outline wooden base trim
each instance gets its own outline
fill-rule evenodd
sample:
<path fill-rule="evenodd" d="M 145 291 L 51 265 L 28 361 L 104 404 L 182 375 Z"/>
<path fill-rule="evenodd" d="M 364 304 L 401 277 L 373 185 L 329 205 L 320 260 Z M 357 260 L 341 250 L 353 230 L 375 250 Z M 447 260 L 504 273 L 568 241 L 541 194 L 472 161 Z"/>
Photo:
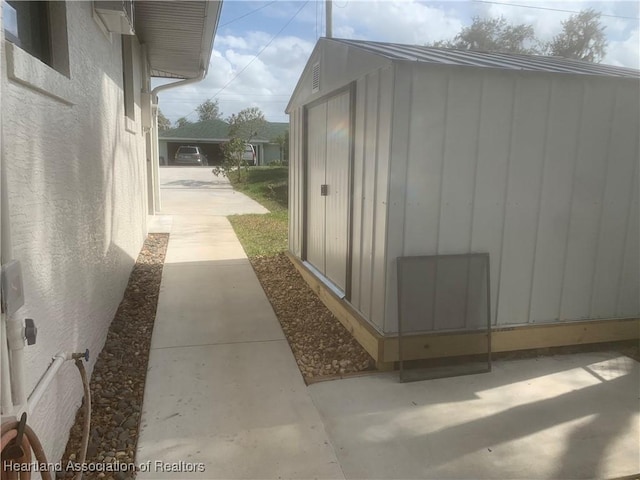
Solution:
<path fill-rule="evenodd" d="M 626 319 L 596 320 L 495 328 L 491 332 L 492 352 L 502 352 L 598 343 L 640 339 L 640 318 Z M 287 256 L 310 287 L 342 324 L 374 359 L 378 368 L 386 370 L 398 360 L 398 340 L 396 336 L 385 336 L 376 330 L 354 309 L 346 302 L 338 297 L 321 281 L 295 256 L 287 251 Z M 483 333 L 429 333 L 405 338 L 404 350 L 405 360 L 451 357 L 487 353 L 487 335 Z"/>
<path fill-rule="evenodd" d="M 554 347 L 632 340 L 640 338 L 640 319 L 615 319 L 520 326 L 493 329 L 491 333 L 492 352 L 504 352 Z M 405 360 L 450 357 L 466 355 L 482 354 L 487 352 L 486 334 L 482 333 L 432 333 L 405 338 L 404 349 Z M 398 337 L 386 337 L 384 341 L 384 353 L 383 362 L 398 361 Z"/>

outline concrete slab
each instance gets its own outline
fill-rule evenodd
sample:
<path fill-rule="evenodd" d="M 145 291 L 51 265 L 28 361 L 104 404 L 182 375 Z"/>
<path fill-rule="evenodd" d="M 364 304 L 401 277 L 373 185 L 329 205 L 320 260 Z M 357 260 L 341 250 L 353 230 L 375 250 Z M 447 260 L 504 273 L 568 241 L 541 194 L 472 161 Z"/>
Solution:
<path fill-rule="evenodd" d="M 640 371 L 638 363 L 628 358 L 611 353 L 591 353 L 522 360 L 495 362 L 493 373 L 404 384 L 398 383 L 397 373 L 315 384 L 308 388 L 322 416 L 346 478 L 394 479 L 399 478 L 439 479 L 460 478 L 512 479 L 523 478 L 611 478 L 640 472 L 640 417 L 638 401 Z"/>
<path fill-rule="evenodd" d="M 137 475 L 140 479 L 172 478 L 177 479 L 198 478 L 205 479 L 228 478 L 344 478 L 319 416 L 308 394 L 286 340 L 180 348 L 155 349 L 150 360 L 137 459 L 141 463 L 151 462 L 152 471 Z M 203 464 L 204 472 L 163 472 L 154 466 L 155 462 Z"/>
<path fill-rule="evenodd" d="M 267 209 L 249 197 L 233 190 L 227 178 L 213 175 L 211 167 L 161 167 L 159 173 L 161 196 L 161 214 L 166 215 L 191 215 L 195 214 L 224 216 L 238 214 L 247 214 L 254 213 L 259 214 L 268 213 Z"/>
<path fill-rule="evenodd" d="M 278 322 L 249 262 L 245 260 L 243 264 L 220 264 L 216 262 L 207 262 L 180 264 L 170 264 L 165 266 L 151 348 L 243 342 L 249 342 L 284 339 L 284 335 Z"/>
<path fill-rule="evenodd" d="M 226 218 L 221 216 L 195 215 L 178 215 L 173 217 L 173 224 L 170 241 L 165 260 L 165 265 L 174 264 L 181 264 L 190 262 L 231 261 L 226 263 L 235 263 L 239 260 L 244 264 L 248 265 L 247 257 L 233 230 L 232 226 Z"/>
<path fill-rule="evenodd" d="M 148 215 L 148 233 L 170 233 L 173 221 L 173 217 L 169 215 Z"/>

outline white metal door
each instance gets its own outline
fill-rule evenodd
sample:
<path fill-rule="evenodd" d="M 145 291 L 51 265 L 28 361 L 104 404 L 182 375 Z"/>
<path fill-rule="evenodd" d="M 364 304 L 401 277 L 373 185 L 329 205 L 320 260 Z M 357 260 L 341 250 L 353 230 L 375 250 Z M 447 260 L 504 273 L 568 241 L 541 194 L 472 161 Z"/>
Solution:
<path fill-rule="evenodd" d="M 308 110 L 307 136 L 308 142 L 307 188 L 307 260 L 336 286 L 345 292 L 348 254 L 348 223 L 350 188 L 349 170 L 350 156 L 350 94 L 348 91 L 337 95 L 322 103 Z"/>

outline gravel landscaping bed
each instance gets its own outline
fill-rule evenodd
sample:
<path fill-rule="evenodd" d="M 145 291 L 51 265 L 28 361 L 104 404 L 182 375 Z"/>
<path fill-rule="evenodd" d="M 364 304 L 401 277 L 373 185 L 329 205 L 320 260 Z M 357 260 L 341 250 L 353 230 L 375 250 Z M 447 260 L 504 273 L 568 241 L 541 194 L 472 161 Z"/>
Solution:
<path fill-rule="evenodd" d="M 307 383 L 328 377 L 342 376 L 375 369 L 373 359 L 325 306 L 317 296 L 309 287 L 283 252 L 275 256 L 255 257 L 249 259 L 272 305 L 289 343 L 301 372 Z"/>
<path fill-rule="evenodd" d="M 87 464 L 110 463 L 134 463 L 151 339 L 165 256 L 169 238 L 169 234 L 150 234 L 145 242 L 130 276 L 124 296 L 110 327 L 104 348 L 98 358 L 91 377 L 90 388 L 92 401 L 91 432 L 86 460 Z M 65 466 L 69 460 L 75 461 L 80 449 L 84 420 L 83 407 L 78 411 L 62 461 Z M 121 480 L 134 477 L 133 472 L 87 472 L 84 479 L 100 478 Z M 72 472 L 58 474 L 59 479 L 73 477 Z"/>

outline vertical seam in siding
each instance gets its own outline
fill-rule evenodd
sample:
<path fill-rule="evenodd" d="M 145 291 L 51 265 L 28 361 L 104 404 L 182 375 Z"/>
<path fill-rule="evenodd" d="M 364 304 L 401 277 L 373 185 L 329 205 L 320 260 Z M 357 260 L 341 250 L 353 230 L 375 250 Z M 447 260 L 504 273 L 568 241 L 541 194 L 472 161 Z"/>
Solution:
<path fill-rule="evenodd" d="M 562 312 L 562 308 L 564 301 L 565 280 L 568 261 L 568 249 L 573 216 L 573 206 L 575 190 L 576 170 L 581 149 L 580 144 L 580 140 L 582 136 L 584 124 L 584 111 L 587 97 L 584 80 L 581 84 L 582 92 L 582 100 L 579 112 L 578 121 L 578 130 L 575 141 L 575 149 L 574 158 L 572 164 L 572 171 L 569 206 L 569 218 L 566 233 L 565 244 L 562 257 L 563 261 L 563 267 L 561 275 L 560 291 L 558 309 L 558 320 L 562 320 L 563 316 Z"/>
<path fill-rule="evenodd" d="M 381 324 L 383 330 L 385 330 L 386 320 L 387 296 L 390 286 L 387 280 L 387 268 L 389 244 L 389 222 L 390 200 L 392 163 L 392 159 L 391 155 L 394 136 L 395 86 L 395 65 L 389 68 L 391 74 L 390 91 L 391 99 L 389 111 L 389 120 L 388 131 L 389 136 L 386 155 L 387 159 L 387 176 L 385 226 L 385 244 L 383 250 L 383 267 L 384 291 L 383 295 L 384 303 L 382 308 L 383 316 Z"/>
<path fill-rule="evenodd" d="M 531 314 L 536 268 L 538 240 L 540 235 L 540 221 L 544 186 L 545 170 L 547 164 L 548 148 L 548 141 L 550 125 L 551 107 L 555 83 L 552 79 L 549 89 L 547 97 L 545 131 L 543 139 L 543 146 L 542 165 L 540 171 L 540 178 L 537 205 L 535 233 L 533 250 L 532 269 L 531 274 L 527 313 L 527 323 L 531 323 Z"/>
<path fill-rule="evenodd" d="M 590 296 L 588 317 L 593 319 L 594 297 L 595 279 L 601 254 L 601 235 L 602 221 L 604 214 L 604 205 L 607 188 L 607 183 L 609 172 L 610 159 L 611 139 L 613 135 L 613 124 L 618 98 L 619 87 L 617 87 L 614 95 L 614 99 L 609 118 L 609 134 L 607 140 L 605 166 L 605 172 L 600 203 L 600 209 L 598 219 L 598 223 L 596 231 L 597 238 L 596 243 L 596 252 L 594 266 L 592 273 L 590 287 Z"/>
<path fill-rule="evenodd" d="M 506 216 L 508 205 L 509 177 L 512 157 L 513 145 L 513 133 L 518 101 L 519 87 L 519 81 L 515 80 L 512 90 L 512 95 L 511 118 L 509 136 L 509 144 L 507 156 L 507 162 L 505 176 L 505 182 L 503 200 L 502 225 L 502 231 L 500 245 L 500 252 L 498 262 L 498 273 L 496 299 L 495 314 L 495 325 L 498 325 L 498 317 L 501 293 L 502 271 L 502 266 L 504 254 L 504 246 L 506 227 Z"/>
<path fill-rule="evenodd" d="M 407 234 L 407 224 L 406 215 L 408 196 L 408 184 L 410 160 L 410 155 L 409 155 L 411 143 L 411 119 L 413 115 L 414 79 L 414 72 L 412 68 L 411 74 L 409 76 L 409 111 L 405 113 L 409 116 L 409 122 L 407 136 L 407 144 L 405 150 L 405 169 L 404 188 L 403 211 L 403 216 L 402 223 L 403 221 L 402 240 L 402 253 L 405 257 L 407 250 L 406 244 Z"/>
<path fill-rule="evenodd" d="M 449 95 L 451 79 L 450 75 L 447 75 L 446 92 L 445 96 L 444 115 L 443 123 L 444 127 L 442 150 L 442 155 L 440 177 L 437 227 L 436 246 L 435 252 L 437 256 L 440 251 L 440 227 L 442 211 L 442 193 L 444 180 L 446 152 L 447 130 Z M 436 319 L 437 305 L 438 265 L 438 260 L 436 259 L 434 270 L 434 284 L 432 306 L 432 316 L 433 324 L 432 328 L 436 329 L 437 323 Z"/>
<path fill-rule="evenodd" d="M 294 196 L 292 206 L 295 210 L 293 217 L 293 222 L 295 222 L 295 228 L 292 234 L 292 241 L 295 245 L 295 251 L 296 255 L 302 257 L 302 233 L 300 229 L 301 224 L 300 219 L 301 212 L 300 205 L 300 189 L 302 188 L 300 176 L 300 163 L 302 160 L 300 153 L 300 109 L 296 108 L 293 112 L 293 123 L 295 126 L 295 136 L 289 138 L 289 142 L 295 142 L 295 150 L 289 146 L 289 162 L 293 163 L 293 167 L 292 178 L 294 182 Z M 293 149 L 297 159 L 295 162 L 291 162 L 291 155 Z"/>
<path fill-rule="evenodd" d="M 374 155 L 375 159 L 374 166 L 373 191 L 373 219 L 372 226 L 371 249 L 371 257 L 370 286 L 371 294 L 369 300 L 369 310 L 372 321 L 374 316 L 373 307 L 373 303 L 374 293 L 373 289 L 374 285 L 375 260 L 376 244 L 376 231 L 378 226 L 376 220 L 376 213 L 378 208 L 377 203 L 377 187 L 379 159 L 379 142 L 380 120 L 380 76 L 378 71 L 376 111 L 375 113 L 376 123 L 375 129 L 376 133 L 375 138 L 375 150 Z"/>
<path fill-rule="evenodd" d="M 308 166 L 309 138 L 308 126 L 309 108 L 303 105 L 301 112 L 301 137 L 302 141 L 300 146 L 301 150 L 300 174 L 302 179 L 302 184 L 301 188 L 302 193 L 301 222 L 302 239 L 301 248 L 301 256 L 302 260 L 308 260 L 309 228 L 308 229 L 309 206 L 308 192 L 309 188 L 309 164 Z"/>
<path fill-rule="evenodd" d="M 473 230 L 475 214 L 475 202 L 477 182 L 479 155 L 480 133 L 481 127 L 482 109 L 485 93 L 485 82 L 486 76 L 483 74 L 481 78 L 480 91 L 480 101 L 478 106 L 475 150 L 475 157 L 472 192 L 471 203 L 471 212 L 469 234 L 468 253 L 472 253 L 473 239 Z M 469 286 L 469 279 L 471 268 L 471 261 L 467 259 L 466 291 L 465 296 L 464 324 L 466 330 L 468 327 Z"/>
<path fill-rule="evenodd" d="M 357 92 L 356 94 L 357 83 L 353 81 L 350 88 L 349 95 L 349 142 L 348 165 L 348 181 L 347 179 L 348 191 L 347 197 L 348 207 L 347 242 L 347 263 L 345 271 L 345 298 L 350 304 L 352 299 L 353 261 L 353 229 L 354 207 L 354 176 L 355 162 L 356 108 Z"/>
<path fill-rule="evenodd" d="M 363 85 L 362 89 L 364 98 L 363 101 L 363 113 L 362 138 L 363 142 L 362 149 L 362 164 L 360 196 L 360 249 L 359 253 L 360 257 L 360 265 L 358 274 L 359 278 L 358 287 L 358 296 L 359 310 L 362 311 L 362 280 L 363 282 L 362 274 L 363 270 L 362 266 L 363 262 L 364 236 L 364 216 L 365 210 L 364 206 L 365 188 L 365 176 L 366 166 L 365 161 L 366 157 L 365 146 L 366 141 L 367 117 L 368 104 L 367 99 L 367 90 L 368 88 L 367 75 L 362 78 Z"/>
<path fill-rule="evenodd" d="M 473 242 L 473 228 L 475 215 L 476 197 L 476 193 L 478 180 L 479 162 L 479 155 L 480 137 L 482 113 L 482 109 L 484 102 L 485 92 L 485 84 L 486 76 L 483 74 L 481 81 L 481 89 L 480 102 L 478 110 L 476 136 L 475 156 L 474 179 L 472 191 L 471 220 L 468 251 L 472 254 Z"/>
<path fill-rule="evenodd" d="M 638 162 L 635 160 L 633 170 L 632 183 L 627 210 L 624 238 L 621 253 L 622 259 L 621 259 L 616 291 L 618 292 L 616 300 L 615 311 L 616 316 L 620 315 L 621 288 L 625 263 L 624 263 L 626 252 L 629 233 L 629 226 L 631 219 L 632 209 L 635 192 L 637 188 L 638 170 Z M 633 158 L 638 158 L 638 140 L 636 137 L 635 150 Z"/>
<path fill-rule="evenodd" d="M 294 251 L 293 253 L 297 256 L 299 251 L 301 256 L 300 244 L 299 240 L 300 236 L 300 226 L 299 219 L 300 211 L 299 207 L 300 197 L 300 188 L 298 175 L 299 169 L 298 162 L 300 162 L 299 141 L 300 131 L 298 123 L 299 121 L 299 110 L 295 109 L 292 113 L 293 117 L 293 121 L 292 123 L 295 129 L 294 135 L 290 135 L 290 143 L 295 141 L 295 149 L 290 148 L 289 156 L 291 157 L 292 151 L 295 152 L 296 158 L 292 165 L 293 169 L 290 173 L 294 191 L 294 197 L 291 201 L 291 207 L 294 212 L 292 216 L 292 224 L 291 241 Z"/>
<path fill-rule="evenodd" d="M 450 75 L 447 75 L 446 92 L 445 96 L 444 115 L 443 122 L 444 130 L 442 144 L 442 153 L 439 190 L 438 210 L 438 214 L 436 232 L 436 246 L 435 253 L 437 256 L 440 252 L 440 228 L 442 212 L 442 197 L 444 178 L 446 153 L 447 129 L 449 98 L 451 78 Z M 436 269 L 436 283 L 437 281 L 437 267 Z"/>
<path fill-rule="evenodd" d="M 297 131 L 296 148 L 298 159 L 295 166 L 296 170 L 295 172 L 297 184 L 296 188 L 298 197 L 296 206 L 297 210 L 296 220 L 297 222 L 297 236 L 296 240 L 298 245 L 298 250 L 300 258 L 302 258 L 303 252 L 303 237 L 304 233 L 303 228 L 304 202 L 304 182 L 302 165 L 303 159 L 303 147 L 302 145 L 304 141 L 304 111 L 303 107 L 298 107 L 296 115 Z"/>

